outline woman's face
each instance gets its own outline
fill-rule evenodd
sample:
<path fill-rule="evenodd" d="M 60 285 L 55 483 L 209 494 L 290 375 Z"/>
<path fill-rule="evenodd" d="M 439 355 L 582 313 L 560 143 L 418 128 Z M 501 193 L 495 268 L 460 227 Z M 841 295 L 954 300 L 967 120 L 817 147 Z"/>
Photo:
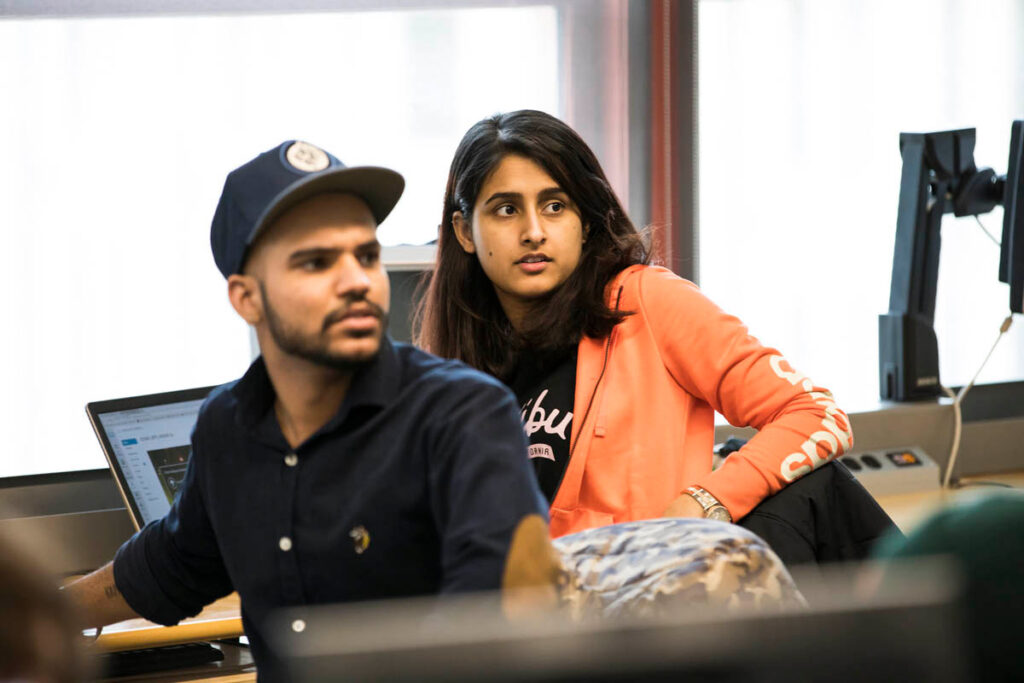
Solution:
<path fill-rule="evenodd" d="M 455 233 L 463 249 L 477 256 L 484 271 L 494 286 L 501 305 L 513 326 L 518 328 L 528 314 L 535 299 L 552 292 L 567 280 L 580 261 L 585 232 L 578 209 L 558 183 L 538 164 L 523 156 L 509 155 L 502 160 L 486 180 L 477 198 L 469 221 L 458 211 L 453 218 Z"/>

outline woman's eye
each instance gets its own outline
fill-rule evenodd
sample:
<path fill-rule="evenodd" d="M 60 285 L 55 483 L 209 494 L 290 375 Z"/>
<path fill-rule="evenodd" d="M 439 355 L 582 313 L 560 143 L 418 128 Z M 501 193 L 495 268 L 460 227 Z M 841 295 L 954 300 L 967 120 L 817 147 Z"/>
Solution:
<path fill-rule="evenodd" d="M 567 206 L 565 202 L 558 200 L 554 200 L 543 206 L 543 213 L 548 216 L 557 217 L 564 213 L 567 209 Z"/>
<path fill-rule="evenodd" d="M 510 216 L 515 214 L 515 208 L 511 205 L 506 204 L 499 206 L 496 210 L 496 214 L 500 216 Z"/>

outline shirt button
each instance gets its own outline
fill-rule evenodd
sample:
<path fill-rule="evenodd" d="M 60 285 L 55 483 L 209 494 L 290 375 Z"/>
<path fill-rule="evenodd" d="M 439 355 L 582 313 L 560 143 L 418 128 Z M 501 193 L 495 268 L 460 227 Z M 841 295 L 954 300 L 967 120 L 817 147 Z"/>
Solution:
<path fill-rule="evenodd" d="M 292 626 L 293 632 L 300 633 L 304 631 L 306 626 L 305 621 L 301 619 L 297 619 L 293 621 Z"/>
<path fill-rule="evenodd" d="M 295 467 L 298 463 L 298 456 L 294 453 L 290 453 L 285 456 L 284 460 L 285 464 L 289 467 Z"/>
<path fill-rule="evenodd" d="M 281 551 L 287 552 L 291 550 L 292 546 L 292 541 L 288 536 L 284 536 L 279 539 L 279 547 Z"/>

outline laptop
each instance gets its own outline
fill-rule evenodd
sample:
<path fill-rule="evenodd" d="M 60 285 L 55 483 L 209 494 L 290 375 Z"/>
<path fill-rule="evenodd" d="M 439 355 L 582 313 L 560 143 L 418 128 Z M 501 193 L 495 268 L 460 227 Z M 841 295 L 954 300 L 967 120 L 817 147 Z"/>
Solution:
<path fill-rule="evenodd" d="M 191 435 L 202 403 L 214 386 L 87 403 L 86 410 L 136 530 L 166 515 L 183 480 L 191 450 Z"/>
<path fill-rule="evenodd" d="M 88 403 L 86 410 L 136 530 L 166 515 L 183 481 L 191 450 L 191 437 L 200 407 L 214 386 Z M 184 665 L 192 657 L 206 657 L 209 653 L 194 643 L 203 641 L 244 636 L 238 594 L 231 594 L 207 607 L 198 615 L 171 627 L 164 627 L 138 618 L 105 627 L 94 646 L 101 652 L 112 653 L 153 649 L 139 659 L 137 651 L 118 665 L 138 667 Z M 251 669 L 251 657 L 246 653 L 239 656 L 239 663 Z M 161 648 L 174 644 L 178 649 L 171 651 Z M 191 643 L 188 649 L 180 643 Z"/>

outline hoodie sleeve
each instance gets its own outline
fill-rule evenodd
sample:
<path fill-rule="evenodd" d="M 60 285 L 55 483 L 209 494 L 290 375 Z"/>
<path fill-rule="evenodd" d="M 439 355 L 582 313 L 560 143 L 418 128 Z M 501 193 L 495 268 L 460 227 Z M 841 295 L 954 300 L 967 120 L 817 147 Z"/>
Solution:
<path fill-rule="evenodd" d="M 689 282 L 662 268 L 647 268 L 641 274 L 639 304 L 668 372 L 687 392 L 709 404 L 733 425 L 754 427 L 760 432 L 718 469 L 690 484 L 704 487 L 728 508 L 734 520 L 741 518 L 765 498 L 852 447 L 853 439 L 847 415 L 837 407 L 830 392 L 794 369 L 779 352 L 758 342 L 739 319 L 722 311 Z"/>

